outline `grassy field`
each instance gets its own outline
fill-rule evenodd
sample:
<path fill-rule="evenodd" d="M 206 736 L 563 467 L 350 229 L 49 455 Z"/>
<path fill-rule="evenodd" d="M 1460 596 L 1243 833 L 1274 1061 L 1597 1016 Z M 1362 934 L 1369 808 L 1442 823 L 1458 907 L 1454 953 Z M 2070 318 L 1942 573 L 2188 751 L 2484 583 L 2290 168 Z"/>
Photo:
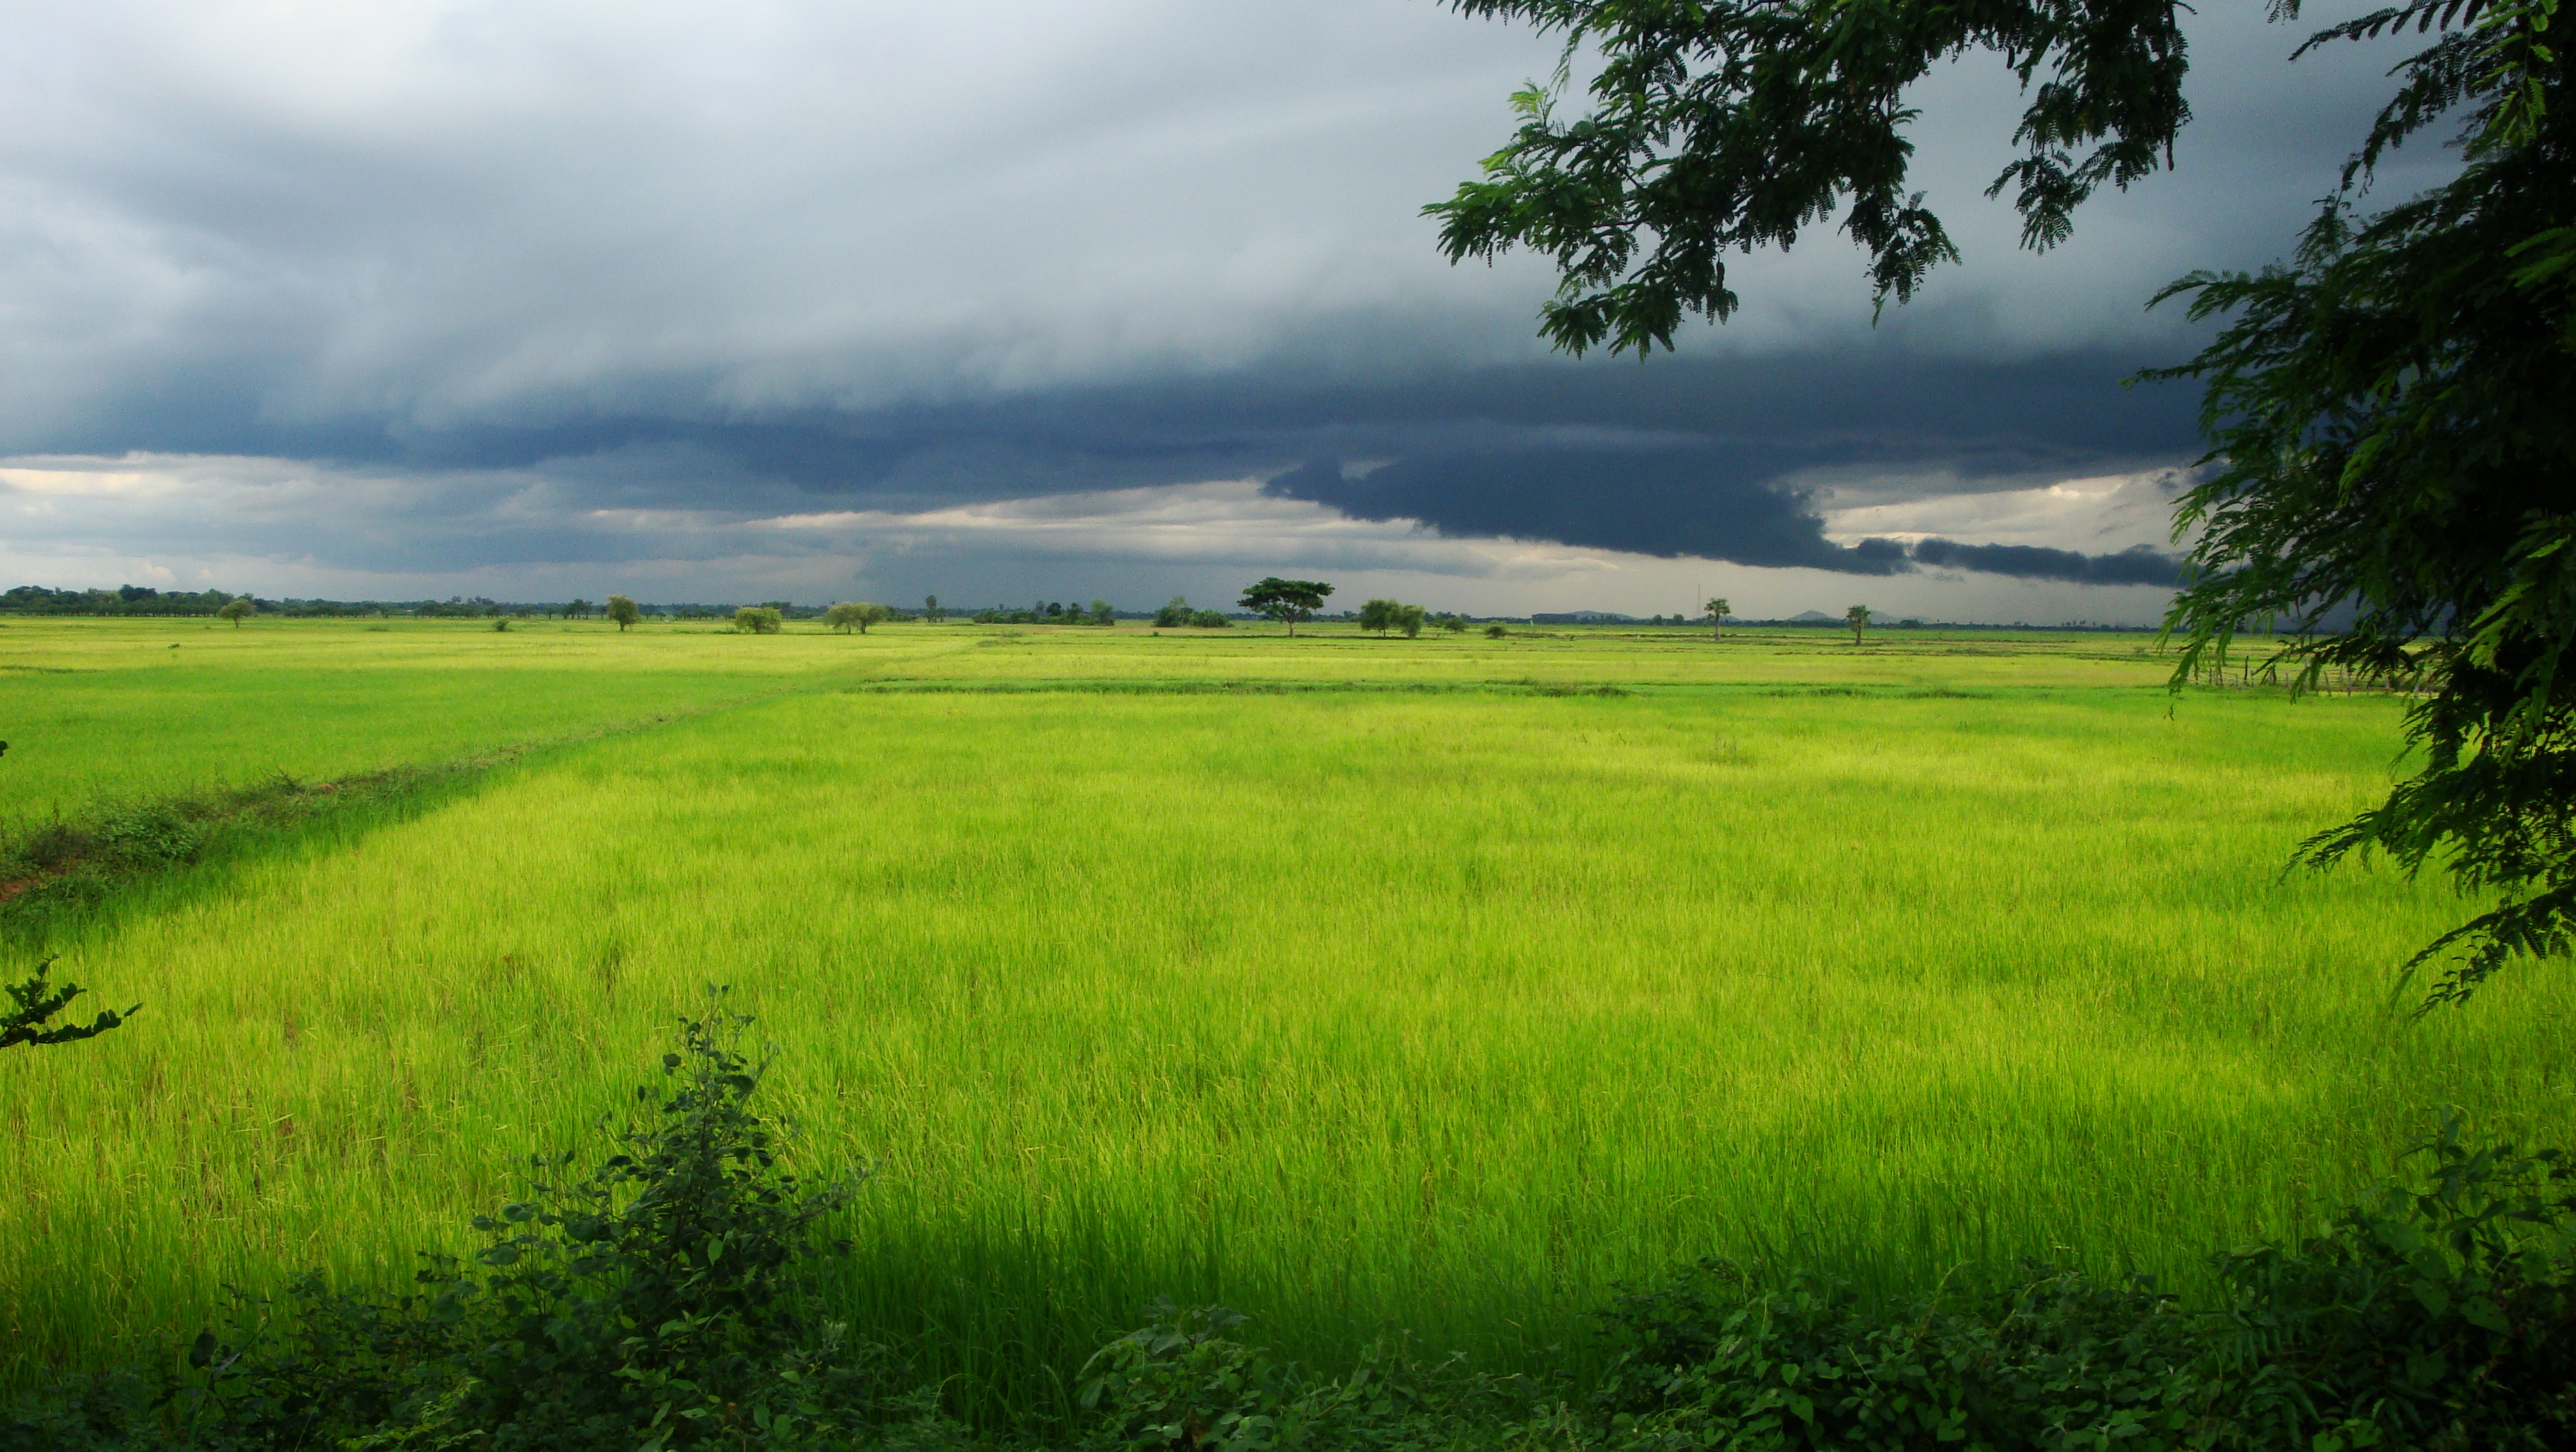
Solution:
<path fill-rule="evenodd" d="M 887 626 L 867 637 L 265 623 L 237 633 L 170 624 L 10 621 L 0 632 L 0 797 L 17 820 L 269 771 L 320 775 L 546 740 L 416 818 L 144 880 L 56 945 L 64 971 L 146 1014 L 96 1043 L 0 1059 L 0 1318 L 9 1370 L 102 1360 L 201 1322 L 224 1284 L 271 1285 L 297 1266 L 386 1283 L 510 1191 L 526 1153 L 581 1143 L 666 1046 L 672 1017 L 721 980 L 778 1051 L 773 1089 L 814 1168 L 875 1164 L 845 1296 L 858 1331 L 901 1341 L 968 1406 L 1044 1412 L 1086 1354 L 1158 1294 L 1250 1310 L 1274 1345 L 1327 1361 L 1392 1328 L 1502 1364 L 1574 1340 L 1611 1283 L 1711 1253 L 1919 1287 L 2035 1255 L 2190 1279 L 2209 1250 L 2306 1226 L 2452 1102 L 2495 1133 L 2573 1141 L 2571 991 L 2555 971 L 2523 970 L 2464 1011 L 2412 1019 L 2390 969 L 2463 909 L 2435 886 L 2362 871 L 2281 877 L 2291 846 L 2385 790 L 2399 712 L 2384 698 L 2162 691 L 2164 665 L 2141 638 L 1795 632 L 1753 639 L 1564 630 L 1497 641 Z"/>

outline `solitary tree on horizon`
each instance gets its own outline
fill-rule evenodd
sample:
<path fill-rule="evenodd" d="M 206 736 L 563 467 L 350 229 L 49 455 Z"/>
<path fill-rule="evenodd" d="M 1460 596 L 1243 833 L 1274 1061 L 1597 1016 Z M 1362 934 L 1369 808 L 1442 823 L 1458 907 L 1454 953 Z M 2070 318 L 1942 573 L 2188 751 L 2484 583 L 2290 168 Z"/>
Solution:
<path fill-rule="evenodd" d="M 607 597 L 605 612 L 608 618 L 616 623 L 622 633 L 638 623 L 641 618 L 639 606 L 632 598 L 618 594 Z"/>
<path fill-rule="evenodd" d="M 1713 639 L 1722 639 L 1722 622 L 1731 611 L 1730 601 L 1723 597 L 1711 597 L 1705 604 L 1705 608 L 1711 619 Z"/>
<path fill-rule="evenodd" d="M 1856 645 L 1861 644 L 1865 630 L 1871 622 L 1871 612 L 1868 606 L 1855 604 L 1849 607 L 1846 614 L 1846 623 L 1853 629 Z"/>
<path fill-rule="evenodd" d="M 1333 586 L 1323 582 L 1266 577 L 1246 590 L 1240 601 L 1240 607 L 1286 624 L 1292 638 L 1297 622 L 1311 618 L 1322 606 L 1325 597 L 1333 593 Z"/>
<path fill-rule="evenodd" d="M 256 610 L 255 602 L 248 596 L 241 596 L 228 602 L 217 610 L 217 617 L 230 622 L 236 629 L 240 627 L 242 620 Z"/>

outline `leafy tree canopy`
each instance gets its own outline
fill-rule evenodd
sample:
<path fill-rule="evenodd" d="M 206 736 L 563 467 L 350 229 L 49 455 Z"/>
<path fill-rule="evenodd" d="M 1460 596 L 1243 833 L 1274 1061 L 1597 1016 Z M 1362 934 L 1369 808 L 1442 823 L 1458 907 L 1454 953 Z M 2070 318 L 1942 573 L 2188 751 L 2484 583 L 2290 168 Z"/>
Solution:
<path fill-rule="evenodd" d="M 1246 589 L 1239 603 L 1242 608 L 1287 624 L 1292 636 L 1296 623 L 1310 619 L 1335 588 L 1323 582 L 1266 577 Z"/>
<path fill-rule="evenodd" d="M 2547 43 L 2560 0 L 2412 0 L 2318 32 L 2299 49 L 2408 33 L 2432 39 L 2392 71 L 2397 87 L 2289 260 L 2256 274 L 2196 273 L 2172 285 L 2197 317 L 2232 321 L 2190 364 L 2147 376 L 2201 379 L 2209 476 L 2181 501 L 2177 532 L 2201 531 L 2167 628 L 2184 641 L 2178 684 L 2251 632 L 2282 632 L 2266 664 L 2305 685 L 2331 667 L 2420 692 L 2407 720 L 2427 764 L 2379 807 L 2306 845 L 2309 862 L 2383 850 L 2411 871 L 2436 861 L 2500 904 L 2427 948 L 2416 967 L 2456 953 L 2432 996 L 2456 1001 L 2513 957 L 2565 952 L 2576 913 L 2576 685 L 2562 668 L 2576 627 L 2576 144 L 2568 56 Z M 2168 163 L 2188 115 L 2180 0 L 1881 0 L 1452 0 L 1462 12 L 1526 20 L 1602 57 L 1585 115 L 1558 114 L 1571 69 L 1514 97 L 1521 127 L 1476 180 L 1430 209 L 1453 261 L 1529 246 L 1556 261 L 1561 286 L 1541 312 L 1542 333 L 1563 349 L 1652 352 L 1691 315 L 1722 321 L 1738 305 L 1723 264 L 1728 249 L 1789 244 L 1832 217 L 1866 251 L 1878 302 L 1905 301 L 1957 248 L 1909 182 L 1907 85 L 1968 49 L 2000 52 L 2029 98 L 1990 196 L 2010 192 L 2035 250 L 2068 237 L 2075 209 L 2103 184 L 2124 187 Z M 2442 188 L 2368 216 L 2357 205 L 2383 155 L 2434 124 L 2456 124 L 2464 165 Z M 2274 19 L 2295 18 L 2298 0 L 2273 0 Z"/>

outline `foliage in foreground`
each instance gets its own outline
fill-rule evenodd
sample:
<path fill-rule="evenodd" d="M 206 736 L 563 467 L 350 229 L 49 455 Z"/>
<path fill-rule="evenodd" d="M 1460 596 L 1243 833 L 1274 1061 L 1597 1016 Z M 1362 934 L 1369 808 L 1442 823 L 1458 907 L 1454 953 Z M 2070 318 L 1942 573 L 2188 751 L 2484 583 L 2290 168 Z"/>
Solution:
<path fill-rule="evenodd" d="M 1224 1452 L 1306 1448 L 1877 1448 L 2545 1448 L 2576 1439 L 2576 1172 L 2555 1151 L 2471 1150 L 2455 1116 L 2418 1148 L 2423 1173 L 2362 1200 L 2313 1243 L 2226 1256 L 2221 1303 L 2194 1310 L 2151 1288 L 2036 1267 L 1997 1287 L 1890 1305 L 1816 1274 L 1758 1287 L 1725 1262 L 1706 1262 L 1659 1289 L 1622 1296 L 1599 1317 L 1617 1355 L 1588 1396 L 1548 1377 L 1496 1377 L 1385 1345 L 1346 1377 L 1314 1377 L 1239 1338 L 1245 1318 L 1219 1308 L 1173 1311 L 1100 1351 L 1080 1374 L 1078 1419 L 1049 1445 Z M 568 1157 L 537 1160 L 534 1192 L 475 1223 L 490 1241 L 470 1263 L 432 1255 L 413 1292 L 384 1300 L 299 1280 L 279 1303 L 246 1300 L 175 1367 L 69 1380 L 0 1421 L 0 1448 L 74 1452 L 113 1448 L 455 1448 L 643 1452 L 690 1447 L 1022 1446 L 1026 1432 L 977 1432 L 940 1413 L 938 1388 L 909 1386 L 883 1351 L 850 1345 L 815 1296 L 816 1264 L 850 1249 L 819 1234 L 858 1182 L 803 1182 L 783 1165 L 777 1133 L 748 1107 L 762 1073 L 731 1046 L 739 1019 L 687 1021 L 652 1114 L 620 1135 L 624 1149 L 567 1184 Z"/>
<path fill-rule="evenodd" d="M 2425 750 L 2423 769 L 2350 823 L 2309 840 L 2302 855 L 2318 866 L 2355 852 L 2386 854 L 2410 872 L 2434 865 L 2497 905 L 2426 946 L 2410 969 L 2456 954 L 2433 989 L 2433 1001 L 2459 1001 L 2514 958 L 2564 955 L 2576 938 L 2576 673 L 2568 669 L 2576 628 L 2576 522 L 2566 503 L 2576 476 L 2576 236 L 2576 107 L 2568 94 L 2576 60 L 2544 43 L 2557 0 L 2422 0 L 2326 29 L 2306 46 L 2433 28 L 2442 37 L 2394 70 L 2403 83 L 2289 263 L 2254 275 L 2194 273 L 2166 291 L 2192 295 L 2191 317 L 2234 319 L 2197 359 L 2156 376 L 2206 379 L 2202 418 L 2212 476 L 2182 498 L 2177 525 L 2203 528 L 2170 622 L 2188 641 L 2177 671 L 2224 658 L 2238 629 L 2288 624 L 2293 638 L 2266 663 L 2312 685 L 2329 671 L 2426 692 L 2408 716 L 2408 737 Z M 2456 115 L 2466 164 L 2451 183 L 2373 216 L 2356 218 L 2351 200 L 2386 151 Z"/>

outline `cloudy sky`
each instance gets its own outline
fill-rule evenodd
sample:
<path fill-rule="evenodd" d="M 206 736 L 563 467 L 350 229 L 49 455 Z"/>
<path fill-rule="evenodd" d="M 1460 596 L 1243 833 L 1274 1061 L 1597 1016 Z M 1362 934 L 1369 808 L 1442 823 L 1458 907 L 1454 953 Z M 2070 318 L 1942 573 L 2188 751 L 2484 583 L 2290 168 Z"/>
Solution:
<path fill-rule="evenodd" d="M 1534 339 L 1542 265 L 1447 266 L 1419 207 L 1446 195 L 1509 134 L 1508 91 L 1553 67 L 1553 42 L 1423 0 L 1007 0 L 922 7 L 865 0 L 95 0 L 76 6 L 9 0 L 0 36 L 0 585 L 221 587 L 274 596 L 737 599 L 1228 601 L 1250 577 L 1279 572 L 1482 614 L 1590 607 L 1654 615 L 1724 592 L 1749 616 L 1845 606 L 1955 620 L 2152 620 L 2170 500 L 2195 449 L 2190 391 L 2119 383 L 2195 346 L 2179 311 L 2141 305 L 2179 272 L 2276 258 L 2383 95 L 2391 50 L 2285 60 L 2297 37 L 2240 0 L 2192 22 L 2194 110 L 2173 174 L 2089 207 L 2071 244 L 2040 258 L 2017 250 L 2015 214 L 1982 198 L 2021 102 L 1996 59 L 1972 58 L 1922 86 L 1918 176 L 1969 255 L 1874 328 L 1859 254 L 1830 232 L 1735 268 L 1744 312 L 1652 362 L 1557 359 Z M 2427 151 L 2384 176 L 2383 193 L 2419 187 L 2444 160 Z"/>

